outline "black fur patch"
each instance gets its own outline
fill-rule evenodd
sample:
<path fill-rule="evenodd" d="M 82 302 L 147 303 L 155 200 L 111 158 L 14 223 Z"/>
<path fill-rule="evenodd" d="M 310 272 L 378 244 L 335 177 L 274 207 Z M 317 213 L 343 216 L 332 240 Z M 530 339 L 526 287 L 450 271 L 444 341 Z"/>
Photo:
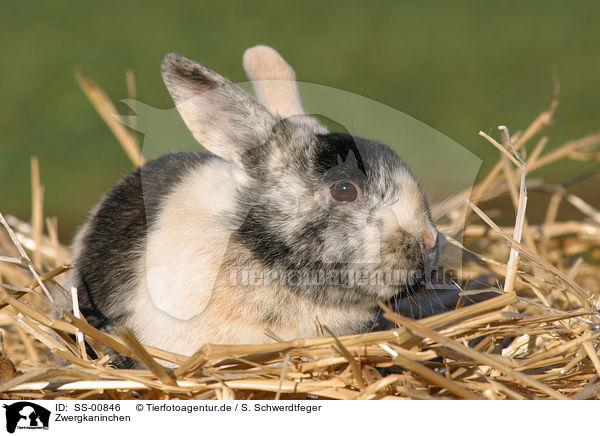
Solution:
<path fill-rule="evenodd" d="M 283 237 L 273 230 L 273 226 L 270 222 L 273 218 L 272 208 L 264 204 L 256 204 L 250 208 L 246 217 L 242 224 L 237 230 L 235 234 L 237 241 L 249 248 L 265 266 L 270 267 L 287 265 L 293 252 L 293 247 L 285 241 Z"/>
<path fill-rule="evenodd" d="M 325 181 L 351 180 L 357 183 L 370 198 L 382 200 L 386 197 L 393 196 L 396 188 L 389 177 L 399 171 L 405 172 L 410 175 L 411 171 L 398 155 L 388 147 L 380 143 L 342 133 L 331 133 L 333 134 L 317 135 L 317 142 L 313 160 L 314 167 L 323 177 Z"/>
<path fill-rule="evenodd" d="M 356 161 L 357 167 L 365 175 L 367 174 L 362 154 L 357 143 L 363 140 L 344 133 L 332 133 L 316 136 L 319 142 L 314 160 L 316 170 L 323 174 L 334 168 L 339 166 L 338 157 L 344 161 L 348 158 L 351 151 Z"/>

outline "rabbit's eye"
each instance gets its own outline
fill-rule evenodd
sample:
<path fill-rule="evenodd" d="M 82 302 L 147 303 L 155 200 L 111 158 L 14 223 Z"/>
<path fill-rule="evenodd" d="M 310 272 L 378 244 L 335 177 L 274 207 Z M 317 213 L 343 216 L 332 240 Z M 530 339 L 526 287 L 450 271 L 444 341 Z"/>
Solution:
<path fill-rule="evenodd" d="M 359 189 L 354 183 L 347 181 L 341 181 L 334 184 L 330 187 L 330 193 L 333 199 L 338 202 L 354 202 L 358 197 L 358 193 Z"/>

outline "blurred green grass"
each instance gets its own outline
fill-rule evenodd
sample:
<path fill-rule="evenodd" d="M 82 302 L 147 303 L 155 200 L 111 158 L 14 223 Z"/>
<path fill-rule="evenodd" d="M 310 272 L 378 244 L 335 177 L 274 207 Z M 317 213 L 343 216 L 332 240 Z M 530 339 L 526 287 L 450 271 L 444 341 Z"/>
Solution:
<path fill-rule="evenodd" d="M 103 2 L 3 2 L 0 12 L 0 211 L 29 219 L 29 155 L 40 157 L 42 180 L 46 187 L 46 214 L 58 216 L 62 239 L 67 241 L 101 194 L 132 166 L 73 79 L 74 69 L 81 68 L 93 77 L 115 102 L 127 96 L 124 73 L 127 68 L 135 71 L 139 100 L 162 109 L 173 106 L 160 78 L 159 67 L 163 54 L 175 50 L 212 68 L 234 81 L 246 81 L 240 62 L 244 49 L 261 42 L 275 47 L 295 67 L 299 80 L 348 90 L 396 108 L 424 122 L 458 142 L 483 159 L 482 174 L 497 160 L 497 153 L 476 134 L 480 130 L 495 132 L 497 124 L 506 124 L 513 131 L 526 126 L 551 101 L 554 70 L 561 82 L 561 99 L 556 123 L 549 131 L 549 148 L 600 129 L 600 40 L 597 27 L 600 3 L 579 1 L 506 2 L 389 2 L 385 1 L 303 2 L 157 2 L 112 0 Z M 574 163 L 555 165 L 543 175 L 556 183 L 590 166 Z M 598 176 L 573 188 L 598 207 Z"/>

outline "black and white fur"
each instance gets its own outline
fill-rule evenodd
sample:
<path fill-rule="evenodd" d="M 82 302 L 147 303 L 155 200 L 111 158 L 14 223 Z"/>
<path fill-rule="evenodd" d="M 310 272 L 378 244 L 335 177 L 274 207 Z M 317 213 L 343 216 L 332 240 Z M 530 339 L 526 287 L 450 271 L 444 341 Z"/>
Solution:
<path fill-rule="evenodd" d="M 96 206 L 73 244 L 73 269 L 67 284 L 78 288 L 82 313 L 94 326 L 110 331 L 116 325 L 128 326 L 143 343 L 190 356 L 205 343 L 268 343 L 267 328 L 282 339 L 316 336 L 318 322 L 338 335 L 360 332 L 373 323 L 378 300 L 386 300 L 411 286 L 366 283 L 310 283 L 275 280 L 249 285 L 233 280 L 241 270 L 266 275 L 293 271 L 360 270 L 375 273 L 394 269 L 414 271 L 417 283 L 437 265 L 438 251 L 437 235 L 423 191 L 403 161 L 390 148 L 376 142 L 340 133 L 330 133 L 315 120 L 304 115 L 282 118 L 270 112 L 246 92 L 214 72 L 178 54 L 167 54 L 162 64 L 162 77 L 185 123 L 195 137 L 210 153 L 174 152 L 152 161 L 121 179 Z M 340 180 L 350 180 L 360 188 L 361 197 L 350 205 L 332 200 L 329 187 Z"/>

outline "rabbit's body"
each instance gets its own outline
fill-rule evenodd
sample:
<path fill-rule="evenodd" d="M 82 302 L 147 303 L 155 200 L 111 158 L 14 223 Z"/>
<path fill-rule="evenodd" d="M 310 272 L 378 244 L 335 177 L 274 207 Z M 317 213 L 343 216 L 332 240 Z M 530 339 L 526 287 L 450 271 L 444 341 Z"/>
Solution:
<path fill-rule="evenodd" d="M 74 243 L 74 268 L 68 285 L 78 287 L 82 311 L 90 322 L 109 331 L 116 325 L 128 326 L 143 343 L 189 356 L 205 343 L 263 343 L 273 341 L 264 333 L 267 329 L 284 340 L 317 335 L 321 323 L 337 335 L 361 332 L 374 321 L 378 300 L 385 300 L 422 281 L 437 263 L 437 234 L 422 190 L 408 168 L 392 150 L 381 144 L 344 134 L 332 134 L 306 115 L 284 119 L 270 113 L 243 91 L 211 71 L 180 56 L 168 55 L 163 64 L 163 77 L 185 122 L 197 139 L 213 153 L 172 153 L 157 159 L 125 177 L 101 200 Z M 390 282 L 389 272 L 404 272 L 404 282 Z"/>
<path fill-rule="evenodd" d="M 213 343 L 260 343 L 269 341 L 264 330 L 269 329 L 282 338 L 308 337 L 316 335 L 316 319 L 340 334 L 355 332 L 372 320 L 372 308 L 319 304 L 275 284 L 264 286 L 235 286 L 222 271 L 224 265 L 229 267 L 242 259 L 244 270 L 258 273 L 266 268 L 246 247 L 232 243 L 223 258 L 213 255 L 235 230 L 224 226 L 223 217 L 236 211 L 222 209 L 222 195 L 234 196 L 237 185 L 231 182 L 235 177 L 226 162 L 211 154 L 181 152 L 166 155 L 127 175 L 109 192 L 93 212 L 90 220 L 78 235 L 73 254 L 76 269 L 70 276 L 70 284 L 78 288 L 81 310 L 88 322 L 105 329 L 117 325 L 129 327 L 143 343 L 183 354 L 191 354 L 207 341 Z M 158 309 L 148 289 L 148 279 L 154 288 L 164 288 L 166 306 Z M 208 268 L 221 273 L 212 289 L 203 289 L 202 280 Z M 187 319 L 169 314 L 182 312 L 186 307 L 205 308 Z"/>

